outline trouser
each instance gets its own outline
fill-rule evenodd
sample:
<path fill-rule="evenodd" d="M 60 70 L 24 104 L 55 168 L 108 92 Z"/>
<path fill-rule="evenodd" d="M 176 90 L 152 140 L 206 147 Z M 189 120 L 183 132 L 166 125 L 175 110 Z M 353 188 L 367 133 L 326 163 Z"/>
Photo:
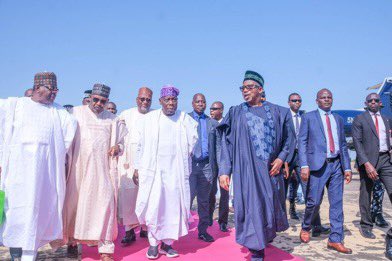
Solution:
<path fill-rule="evenodd" d="M 360 223 L 361 227 L 371 229 L 373 226 L 371 215 L 371 195 L 375 182 L 368 177 L 365 169 L 364 165 L 359 167 L 360 177 L 360 190 L 359 203 L 360 207 L 361 219 Z M 390 157 L 388 153 L 381 153 L 379 156 L 378 163 L 375 167 L 377 171 L 379 179 L 384 185 L 388 195 L 392 204 L 392 165 L 390 161 Z M 388 236 L 392 237 L 392 227 L 387 232 Z"/>
<path fill-rule="evenodd" d="M 125 231 L 129 231 L 136 228 L 140 226 L 141 229 L 145 231 L 147 230 L 147 229 L 146 225 L 143 225 L 138 224 L 134 225 L 126 225 L 124 226 L 125 230 Z"/>
<path fill-rule="evenodd" d="M 114 241 L 102 240 L 98 242 L 98 252 L 101 253 L 113 254 L 114 252 L 115 246 L 113 242 Z"/>
<path fill-rule="evenodd" d="M 209 217 L 211 221 L 213 219 L 213 215 L 215 208 L 216 198 L 216 194 L 218 190 L 218 185 L 220 192 L 219 209 L 219 213 L 218 224 L 223 223 L 227 224 L 228 222 L 229 208 L 229 191 L 227 191 L 221 187 L 220 187 L 218 183 L 218 176 L 217 176 L 213 178 L 211 191 L 209 201 Z"/>
<path fill-rule="evenodd" d="M 199 219 L 198 230 L 199 234 L 206 232 L 209 224 L 209 219 L 210 215 L 209 208 L 209 196 L 211 191 L 212 183 L 212 171 L 208 159 L 200 162 L 192 162 L 192 171 L 189 178 L 191 195 L 191 199 L 190 206 L 192 206 L 193 200 L 197 196 L 198 211 Z"/>
<path fill-rule="evenodd" d="M 10 247 L 9 249 L 10 255 L 12 259 L 19 258 L 21 258 L 22 254 L 22 248 L 18 248 Z"/>
<path fill-rule="evenodd" d="M 384 196 L 385 189 L 384 189 L 381 181 L 379 180 L 378 180 L 374 182 L 373 193 L 372 191 L 373 197 L 371 204 L 371 214 L 374 215 L 382 214 L 382 204 Z"/>
<path fill-rule="evenodd" d="M 151 232 L 148 232 L 148 238 L 150 246 L 157 246 L 162 242 L 167 245 L 172 245 L 174 241 L 173 239 L 166 239 L 158 240 L 153 236 Z"/>
<path fill-rule="evenodd" d="M 304 195 L 305 203 L 305 205 L 307 201 L 308 189 L 308 185 L 309 181 L 306 182 L 301 179 L 301 169 L 299 165 L 299 161 L 297 149 L 294 153 L 293 159 L 292 160 L 289 164 L 289 173 L 291 174 L 294 169 L 294 171 L 298 182 L 301 186 L 303 195 Z M 319 210 L 316 210 L 318 211 L 314 214 L 313 219 L 311 222 L 312 227 L 322 226 L 321 225 L 321 220 Z M 289 179 L 285 179 L 286 196 L 287 196 L 287 192 L 289 180 L 290 178 Z M 290 203 L 295 203 L 295 197 L 293 196 L 289 198 Z"/>
<path fill-rule="evenodd" d="M 302 224 L 302 229 L 308 231 L 310 230 L 314 216 L 318 214 L 323 197 L 325 185 L 328 189 L 328 198 L 330 207 L 329 212 L 329 216 L 331 227 L 331 232 L 328 240 L 333 243 L 341 243 L 344 237 L 343 228 L 344 215 L 343 214 L 343 194 L 344 178 L 339 157 L 326 162 L 320 170 L 310 172 L 307 195 L 307 199 L 304 220 Z"/>
<path fill-rule="evenodd" d="M 295 174 L 295 178 L 288 177 L 290 178 L 286 179 L 285 180 L 285 194 L 287 198 L 288 187 L 290 183 L 294 183 L 296 182 L 292 180 L 296 180 L 297 184 L 294 184 L 293 189 L 297 190 L 299 185 L 301 185 L 302 191 L 305 199 L 306 201 L 307 182 L 302 181 L 301 177 L 300 176 L 300 171 L 301 171 L 298 160 L 298 154 L 297 149 L 294 153 L 293 159 L 292 160 L 289 164 L 289 173 L 291 174 L 294 169 Z M 293 195 L 289 195 L 289 202 L 294 204 L 295 200 L 295 196 Z"/>
<path fill-rule="evenodd" d="M 36 260 L 37 255 L 37 251 L 31 250 L 23 250 L 22 253 L 21 261 L 32 261 Z"/>

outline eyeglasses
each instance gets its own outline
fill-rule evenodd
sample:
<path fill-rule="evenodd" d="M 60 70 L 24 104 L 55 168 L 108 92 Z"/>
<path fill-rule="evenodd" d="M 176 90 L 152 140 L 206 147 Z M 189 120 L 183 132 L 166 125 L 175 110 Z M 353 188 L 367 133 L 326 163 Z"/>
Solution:
<path fill-rule="evenodd" d="M 107 99 L 101 99 L 94 97 L 93 99 L 92 97 L 92 101 L 95 103 L 99 103 L 98 102 L 104 105 L 105 104 L 107 103 Z"/>
<path fill-rule="evenodd" d="M 177 97 L 172 97 L 174 98 L 164 98 L 162 99 L 164 103 L 169 103 L 171 101 L 175 103 L 179 100 L 178 99 Z"/>
<path fill-rule="evenodd" d="M 138 99 L 142 102 L 146 102 L 144 101 L 148 102 L 151 102 L 151 99 L 142 97 L 143 98 L 138 97 Z"/>
<path fill-rule="evenodd" d="M 216 107 L 212 107 L 209 109 L 213 111 L 217 110 L 221 110 L 223 108 Z"/>
<path fill-rule="evenodd" d="M 293 99 L 289 101 L 292 101 L 290 102 L 296 103 L 297 102 L 302 103 L 302 99 Z"/>
<path fill-rule="evenodd" d="M 48 85 L 40 85 L 40 87 L 43 87 L 47 89 L 52 92 L 56 92 L 60 90 L 56 87 L 52 88 L 52 86 Z"/>
<path fill-rule="evenodd" d="M 239 87 L 240 91 L 244 91 L 245 89 L 250 90 L 252 90 L 256 88 L 260 88 L 261 86 L 254 84 L 252 85 L 244 85 Z"/>
<path fill-rule="evenodd" d="M 380 99 L 368 99 L 367 102 L 370 103 L 374 101 L 375 103 L 379 103 L 380 101 Z"/>

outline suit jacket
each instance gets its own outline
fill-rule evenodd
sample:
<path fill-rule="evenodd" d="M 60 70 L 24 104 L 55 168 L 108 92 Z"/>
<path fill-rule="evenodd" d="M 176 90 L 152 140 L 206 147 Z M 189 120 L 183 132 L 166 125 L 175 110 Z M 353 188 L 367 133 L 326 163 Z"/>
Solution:
<path fill-rule="evenodd" d="M 218 174 L 218 158 L 220 158 L 220 140 L 216 128 L 219 123 L 215 120 L 211 118 L 208 116 L 206 116 L 207 129 L 208 137 L 208 145 L 209 161 L 212 171 L 213 177 L 217 176 Z M 198 133 L 200 143 L 201 136 L 200 132 Z M 188 114 L 193 118 L 193 112 L 192 112 Z"/>
<path fill-rule="evenodd" d="M 298 139 L 297 141 L 297 136 L 295 132 L 295 124 L 292 117 L 291 112 L 289 109 L 289 130 L 289 134 L 291 141 L 291 143 L 289 149 L 289 154 L 286 160 L 286 162 L 290 163 L 292 160 L 294 156 L 295 148 L 297 147 Z M 303 111 L 300 111 L 298 112 L 302 120 Z"/>
<path fill-rule="evenodd" d="M 359 167 L 360 166 L 367 162 L 369 162 L 375 167 L 378 161 L 380 148 L 379 143 L 379 138 L 376 131 L 375 125 L 371 116 L 369 112 L 366 111 L 354 118 L 352 129 L 353 141 L 357 156 L 356 160 Z M 390 140 L 389 138 L 391 129 L 389 120 L 385 116 L 381 115 L 385 125 L 388 151 L 390 151 L 391 147 Z"/>
<path fill-rule="evenodd" d="M 299 162 L 301 167 L 309 165 L 310 171 L 317 171 L 321 169 L 326 161 L 327 155 L 327 145 L 326 134 L 323 125 L 318 109 L 307 113 L 302 116 L 300 129 L 298 137 L 298 146 Z M 344 125 L 343 118 L 337 114 L 332 113 L 335 119 L 337 127 L 338 140 L 340 149 L 340 159 L 343 170 L 351 169 L 349 156 L 344 131 Z"/>

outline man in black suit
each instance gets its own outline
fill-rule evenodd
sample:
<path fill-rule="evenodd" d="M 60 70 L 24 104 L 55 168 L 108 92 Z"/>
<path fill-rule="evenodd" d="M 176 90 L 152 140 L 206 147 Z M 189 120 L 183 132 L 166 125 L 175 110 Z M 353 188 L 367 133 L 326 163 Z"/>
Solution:
<path fill-rule="evenodd" d="M 384 185 L 392 203 L 392 173 L 390 132 L 391 130 L 389 120 L 380 114 L 380 108 L 382 104 L 379 95 L 375 93 L 371 93 L 366 98 L 365 104 L 368 110 L 357 116 L 354 120 L 352 128 L 353 140 L 357 156 L 357 163 L 359 167 L 360 179 L 360 194 L 359 201 L 361 217 L 360 227 L 360 231 L 363 237 L 374 239 L 375 235 L 372 232 L 373 225 L 370 208 L 371 200 L 371 194 L 373 187 L 375 181 L 380 180 Z M 386 257 L 392 260 L 392 228 L 390 228 L 386 236 Z"/>
<path fill-rule="evenodd" d="M 191 194 L 191 207 L 195 197 L 197 196 L 198 212 L 199 217 L 198 232 L 198 238 L 206 242 L 213 242 L 214 240 L 212 236 L 207 233 L 207 229 L 210 222 L 209 205 L 210 205 L 209 198 L 213 183 L 213 178 L 218 175 L 217 153 L 220 152 L 220 143 L 218 142 L 216 127 L 218 124 L 217 120 L 212 119 L 204 113 L 206 106 L 206 100 L 204 94 L 198 93 L 193 96 L 192 104 L 194 111 L 188 114 L 198 123 L 198 136 L 199 138 L 195 146 L 192 159 L 192 170 L 189 178 Z"/>
<path fill-rule="evenodd" d="M 228 221 L 229 209 L 229 192 L 221 187 L 219 189 L 220 193 L 219 206 L 219 215 L 218 219 L 219 227 L 222 232 L 228 232 L 227 225 Z M 210 216 L 209 225 L 212 226 L 213 224 L 213 214 L 215 210 L 216 196 L 218 190 L 217 183 L 218 177 L 216 174 L 213 179 L 211 192 L 210 193 Z M 221 123 L 223 119 L 224 103 L 217 101 L 211 104 L 210 110 L 210 114 L 211 118 L 215 120 L 219 123 Z M 219 158 L 218 161 L 219 163 Z"/>

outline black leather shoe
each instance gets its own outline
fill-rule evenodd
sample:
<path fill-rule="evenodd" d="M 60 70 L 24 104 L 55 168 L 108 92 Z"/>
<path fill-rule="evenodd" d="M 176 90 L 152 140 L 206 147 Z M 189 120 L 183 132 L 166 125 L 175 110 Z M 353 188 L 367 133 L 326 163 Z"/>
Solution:
<path fill-rule="evenodd" d="M 206 232 L 204 233 L 202 233 L 198 235 L 198 237 L 199 239 L 204 241 L 207 242 L 214 242 L 214 238 Z"/>
<path fill-rule="evenodd" d="M 299 217 L 296 211 L 296 209 L 295 202 L 290 202 L 290 209 L 289 207 L 290 218 L 295 220 L 299 220 Z"/>
<path fill-rule="evenodd" d="M 366 238 L 373 239 L 377 238 L 376 237 L 372 232 L 371 229 L 367 228 L 364 228 L 360 227 L 359 229 L 362 236 Z"/>
<path fill-rule="evenodd" d="M 222 232 L 228 232 L 227 225 L 226 223 L 221 223 L 220 222 L 219 227 Z"/>
<path fill-rule="evenodd" d="M 374 216 L 374 223 L 378 226 L 382 228 L 384 228 L 389 227 L 389 223 L 385 220 L 382 214 L 381 213 Z"/>
<path fill-rule="evenodd" d="M 313 227 L 312 232 L 312 237 L 317 237 L 321 235 L 322 234 L 326 235 L 330 233 L 330 228 L 326 227 L 324 227 L 321 225 L 319 226 L 317 226 Z"/>
<path fill-rule="evenodd" d="M 67 248 L 67 257 L 70 258 L 78 258 L 78 246 L 76 245 L 68 245 Z"/>
<path fill-rule="evenodd" d="M 387 259 L 392 260 L 392 237 L 391 237 L 387 235 L 386 238 L 386 250 L 385 254 L 386 258 L 389 258 Z"/>
<path fill-rule="evenodd" d="M 147 238 L 148 236 L 148 234 L 146 230 L 140 229 L 140 237 L 143 238 Z"/>
<path fill-rule="evenodd" d="M 126 235 L 124 237 L 121 241 L 121 244 L 124 246 L 128 246 L 133 242 L 136 240 L 136 236 L 134 230 L 135 229 L 130 229 L 132 230 L 126 231 Z"/>

